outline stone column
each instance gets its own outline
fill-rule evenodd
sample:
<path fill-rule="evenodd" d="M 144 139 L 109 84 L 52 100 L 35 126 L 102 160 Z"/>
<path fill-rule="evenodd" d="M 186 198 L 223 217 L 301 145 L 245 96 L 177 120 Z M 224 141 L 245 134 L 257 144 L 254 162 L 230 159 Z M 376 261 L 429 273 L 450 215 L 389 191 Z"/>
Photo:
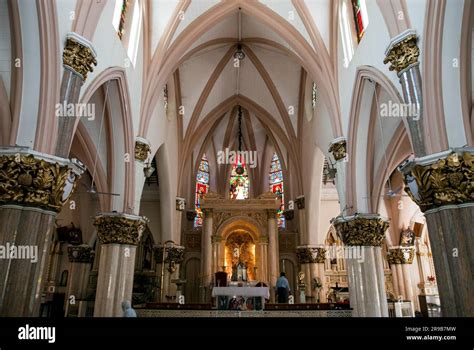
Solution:
<path fill-rule="evenodd" d="M 93 71 L 93 66 L 97 65 L 96 54 L 90 42 L 86 39 L 76 33 L 70 33 L 66 34 L 66 43 L 63 52 L 63 67 L 65 69 L 61 85 L 59 100 L 63 107 L 62 110 L 64 115 L 59 115 L 58 135 L 55 153 L 57 156 L 66 157 L 68 156 L 73 137 L 74 129 L 76 122 L 76 117 L 82 117 L 77 115 L 70 116 L 66 111 L 70 110 L 69 105 L 75 107 L 79 100 L 81 87 L 87 78 L 87 74 Z M 90 119 L 96 116 L 86 116 Z"/>
<path fill-rule="evenodd" d="M 211 259 L 212 261 L 211 280 L 214 281 L 214 273 L 220 271 L 221 267 L 220 265 L 219 267 L 220 257 L 220 249 L 222 238 L 219 236 L 213 235 L 212 237 L 211 235 L 212 249 L 212 255 Z"/>
<path fill-rule="evenodd" d="M 346 180 L 346 174 L 347 152 L 347 143 L 345 137 L 340 137 L 335 139 L 331 142 L 328 150 L 332 155 L 335 162 L 334 167 L 336 172 L 335 176 L 337 190 L 339 198 L 341 209 L 345 208 L 346 204 L 345 192 Z"/>
<path fill-rule="evenodd" d="M 474 177 L 474 148 L 458 148 L 407 161 L 398 168 L 404 174 L 405 190 L 418 205 L 425 215 L 427 223 L 438 285 L 442 312 L 444 317 L 474 317 L 474 299 L 471 294 L 474 289 L 474 233 L 474 201 L 472 181 Z"/>
<path fill-rule="evenodd" d="M 259 243 L 258 241 L 258 246 L 257 246 L 260 252 L 260 258 L 258 262 L 258 266 L 257 277 L 259 281 L 269 284 L 268 271 L 268 250 L 269 240 L 268 236 L 265 236 L 261 235 Z"/>
<path fill-rule="evenodd" d="M 276 282 L 279 276 L 279 245 L 278 228 L 276 218 L 276 210 L 267 210 L 268 219 L 267 220 L 268 224 L 269 250 L 269 257 L 268 261 L 270 277 L 269 275 L 269 284 L 271 292 L 271 299 L 273 303 L 275 296 L 275 290 Z"/>
<path fill-rule="evenodd" d="M 313 280 L 318 281 L 321 285 L 319 292 L 320 302 L 327 288 L 324 282 L 325 278 L 324 273 L 324 265 L 326 258 L 326 249 L 322 247 L 298 246 L 296 249 L 296 253 L 301 269 L 305 274 L 306 294 L 307 297 L 312 297 L 312 302 L 318 302 L 318 290 L 313 290 Z"/>
<path fill-rule="evenodd" d="M 298 221 L 300 238 L 302 242 L 302 243 L 307 244 L 309 239 L 308 234 L 306 218 L 305 207 L 305 198 L 302 194 L 295 199 L 295 203 L 297 207 L 298 211 Z"/>
<path fill-rule="evenodd" d="M 180 264 L 184 261 L 185 247 L 183 246 L 175 245 L 174 242 L 169 241 L 162 245 L 154 246 L 154 254 L 155 260 L 158 264 L 157 265 L 160 272 L 160 288 L 163 286 L 163 293 L 160 289 L 159 298 L 159 302 L 179 302 L 173 299 L 176 295 L 177 287 L 175 283 L 179 278 L 179 274 Z M 163 257 L 163 250 L 165 251 L 165 255 Z M 168 246 L 167 243 L 171 243 Z"/>
<path fill-rule="evenodd" d="M 397 247 L 389 249 L 387 256 L 387 259 L 393 272 L 395 269 L 397 276 L 397 284 L 396 297 L 401 294 L 405 300 L 411 300 L 415 305 L 416 301 L 414 298 L 413 291 L 413 287 L 411 277 L 407 269 L 407 265 L 412 264 L 414 257 L 414 247 Z"/>
<path fill-rule="evenodd" d="M 212 244 L 213 222 L 213 209 L 203 209 L 204 219 L 202 232 L 201 261 L 201 289 L 202 291 L 201 296 L 202 302 L 209 302 L 211 297 L 210 290 L 210 285 L 212 281 L 212 256 L 211 258 L 212 250 Z"/>
<path fill-rule="evenodd" d="M 85 306 L 83 302 L 86 296 L 90 268 L 94 257 L 94 252 L 90 246 L 86 245 L 81 245 L 77 246 L 68 246 L 69 269 L 69 273 L 67 289 L 65 301 L 65 315 L 66 317 L 72 314 L 78 317 L 84 317 L 86 309 L 80 305 Z M 80 311 L 84 312 L 81 316 Z"/>
<path fill-rule="evenodd" d="M 390 71 L 396 70 L 402 87 L 405 103 L 409 108 L 410 114 L 403 118 L 410 134 L 414 152 L 416 156 L 422 156 L 426 155 L 426 150 L 424 142 L 423 102 L 421 78 L 418 59 L 420 52 L 417 43 L 417 35 L 415 30 L 407 30 L 392 39 L 385 53 L 386 57 L 383 64 L 391 63 Z"/>
<path fill-rule="evenodd" d="M 1 147 L 0 152 L 0 244 L 3 252 L 0 261 L 0 315 L 7 317 L 30 317 L 39 316 L 39 311 L 44 282 L 47 277 L 46 272 L 51 240 L 54 229 L 54 221 L 57 214 L 68 200 L 76 186 L 77 180 L 85 169 L 78 161 L 65 159 L 44 154 L 26 148 L 16 147 Z"/>
<path fill-rule="evenodd" d="M 345 246 L 345 253 L 349 283 L 350 303 L 353 310 L 353 316 L 360 317 L 388 317 L 388 308 L 386 296 L 383 265 L 381 247 L 384 237 L 386 231 L 389 226 L 388 220 L 382 218 L 378 215 L 370 214 L 357 214 L 347 217 L 339 216 L 332 220 L 334 226 L 342 240 Z"/>
<path fill-rule="evenodd" d="M 121 303 L 126 300 L 131 302 L 133 283 L 136 249 L 148 219 L 139 216 L 121 213 L 112 212 L 110 213 L 102 213 L 95 217 L 94 225 L 96 226 L 98 238 L 101 244 L 101 248 L 98 279 L 94 313 L 94 317 L 117 317 L 122 315 Z"/>

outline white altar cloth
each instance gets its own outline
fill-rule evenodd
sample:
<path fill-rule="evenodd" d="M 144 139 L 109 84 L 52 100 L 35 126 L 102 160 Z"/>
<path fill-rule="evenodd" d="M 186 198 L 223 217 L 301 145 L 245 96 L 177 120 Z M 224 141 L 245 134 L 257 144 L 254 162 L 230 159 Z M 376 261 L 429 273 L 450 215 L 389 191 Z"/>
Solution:
<path fill-rule="evenodd" d="M 266 299 L 270 299 L 270 293 L 268 287 L 245 287 L 232 286 L 228 287 L 214 287 L 212 290 L 212 297 L 221 296 L 229 296 L 256 297 L 262 297 Z"/>

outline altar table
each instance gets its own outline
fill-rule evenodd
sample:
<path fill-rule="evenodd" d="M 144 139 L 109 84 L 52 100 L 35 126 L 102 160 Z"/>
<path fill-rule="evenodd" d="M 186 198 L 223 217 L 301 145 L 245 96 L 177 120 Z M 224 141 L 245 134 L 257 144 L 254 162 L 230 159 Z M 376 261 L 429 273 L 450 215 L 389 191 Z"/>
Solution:
<path fill-rule="evenodd" d="M 228 287 L 214 287 L 212 290 L 212 297 L 216 297 L 216 306 L 220 309 L 219 297 L 243 297 L 246 303 L 249 297 L 255 298 L 261 298 L 261 307 L 264 308 L 265 299 L 270 299 L 270 292 L 268 287 L 246 287 L 230 286 Z"/>

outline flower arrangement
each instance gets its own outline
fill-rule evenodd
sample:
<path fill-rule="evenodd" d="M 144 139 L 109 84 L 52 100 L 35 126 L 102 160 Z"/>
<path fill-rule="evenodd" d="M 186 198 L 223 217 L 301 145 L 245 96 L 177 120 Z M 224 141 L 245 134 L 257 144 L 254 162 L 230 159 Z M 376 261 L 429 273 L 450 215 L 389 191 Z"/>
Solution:
<path fill-rule="evenodd" d="M 428 276 L 427 278 L 430 283 L 434 283 L 435 281 L 435 277 L 433 276 Z"/>

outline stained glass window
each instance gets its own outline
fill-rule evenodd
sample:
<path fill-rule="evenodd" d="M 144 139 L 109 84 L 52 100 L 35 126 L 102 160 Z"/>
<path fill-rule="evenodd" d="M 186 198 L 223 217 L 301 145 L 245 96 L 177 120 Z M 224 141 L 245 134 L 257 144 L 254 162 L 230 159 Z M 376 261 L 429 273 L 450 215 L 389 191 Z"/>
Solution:
<path fill-rule="evenodd" d="M 352 4 L 356 29 L 358 41 L 360 41 L 365 33 L 365 31 L 368 25 L 368 18 L 366 5 L 365 0 L 352 0 Z"/>
<path fill-rule="evenodd" d="M 113 19 L 113 24 L 115 28 L 120 39 L 122 39 L 124 34 L 125 28 L 125 21 L 128 8 L 129 4 L 129 0 L 116 0 Z"/>
<path fill-rule="evenodd" d="M 240 200 L 249 198 L 249 179 L 246 164 L 240 156 L 234 165 L 233 163 L 230 181 L 230 199 L 235 199 Z"/>
<path fill-rule="evenodd" d="M 203 222 L 203 213 L 201 208 L 200 203 L 205 194 L 207 194 L 209 189 L 209 163 L 205 154 L 204 154 L 201 160 L 197 174 L 196 179 L 196 192 L 195 207 L 196 215 L 194 221 L 194 227 L 198 227 L 202 226 Z"/>
<path fill-rule="evenodd" d="M 270 172 L 269 177 L 270 189 L 273 193 L 277 194 L 281 204 L 279 209 L 277 213 L 277 219 L 278 227 L 285 228 L 286 225 L 284 213 L 284 185 L 281 164 L 277 154 L 275 152 L 271 161 Z"/>

